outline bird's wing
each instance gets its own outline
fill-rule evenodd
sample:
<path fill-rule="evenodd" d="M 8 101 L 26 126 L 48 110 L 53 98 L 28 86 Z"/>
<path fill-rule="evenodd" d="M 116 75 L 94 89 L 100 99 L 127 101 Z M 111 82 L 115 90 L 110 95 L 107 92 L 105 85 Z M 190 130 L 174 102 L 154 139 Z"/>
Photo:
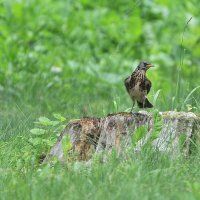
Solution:
<path fill-rule="evenodd" d="M 141 79 L 140 86 L 142 90 L 143 91 L 147 94 L 148 94 L 151 88 L 151 81 L 145 77 L 142 81 Z"/>
<path fill-rule="evenodd" d="M 128 92 L 131 87 L 131 77 L 130 76 L 128 77 L 124 80 L 124 84 Z"/>
<path fill-rule="evenodd" d="M 145 82 L 145 86 L 147 91 L 147 95 L 148 94 L 151 88 L 151 84 L 152 85 L 150 80 L 146 78 Z"/>

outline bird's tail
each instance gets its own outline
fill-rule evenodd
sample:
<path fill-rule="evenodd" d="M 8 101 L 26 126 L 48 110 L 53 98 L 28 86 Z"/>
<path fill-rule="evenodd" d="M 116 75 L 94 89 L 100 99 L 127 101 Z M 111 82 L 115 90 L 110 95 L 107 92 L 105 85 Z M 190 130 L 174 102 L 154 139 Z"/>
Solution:
<path fill-rule="evenodd" d="M 147 98 L 146 98 L 144 103 L 138 102 L 137 100 L 138 107 L 141 108 L 152 108 L 153 106 L 148 100 Z"/>

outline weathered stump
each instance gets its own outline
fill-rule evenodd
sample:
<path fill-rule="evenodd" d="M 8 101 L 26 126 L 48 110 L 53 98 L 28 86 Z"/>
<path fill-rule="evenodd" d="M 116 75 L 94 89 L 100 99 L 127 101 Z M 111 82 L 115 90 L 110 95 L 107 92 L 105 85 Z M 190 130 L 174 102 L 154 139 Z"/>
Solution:
<path fill-rule="evenodd" d="M 140 141 L 138 141 L 138 146 L 142 146 L 146 143 L 147 139 L 151 133 L 153 128 L 153 120 L 152 115 L 146 112 L 141 112 L 137 113 L 118 113 L 109 115 L 101 120 L 100 131 L 100 136 L 96 150 L 97 153 L 104 150 L 108 151 L 108 152 L 115 148 L 115 149 L 120 156 L 125 150 L 125 148 L 130 147 L 132 143 L 132 137 L 134 133 L 139 127 L 144 126 L 146 127 L 147 131 L 146 136 Z"/>
<path fill-rule="evenodd" d="M 65 129 L 61 134 L 56 144 L 54 145 L 45 159 L 46 162 L 52 155 L 62 161 L 65 157 L 62 142 L 65 135 L 69 135 L 72 146 L 71 151 L 77 156 L 77 160 L 89 160 L 94 153 L 98 153 L 104 151 L 109 152 L 113 149 L 115 149 L 118 155 L 124 156 L 126 148 L 131 148 L 137 151 L 141 150 L 142 146 L 147 143 L 153 131 L 153 115 L 147 112 L 129 113 L 123 112 L 121 113 L 111 114 L 103 118 L 93 118 L 87 117 L 69 122 Z M 195 135 L 199 135 L 199 118 L 194 113 L 176 112 L 169 111 L 169 112 L 160 113 L 163 119 L 162 129 L 157 139 L 152 142 L 153 148 L 163 152 L 170 153 L 173 157 L 177 157 L 182 152 L 186 155 L 190 154 L 191 138 Z M 138 141 L 136 147 L 132 147 L 132 138 L 137 131 L 142 126 L 146 126 L 146 133 L 143 138 Z"/>
<path fill-rule="evenodd" d="M 192 143 L 196 140 L 197 142 L 197 137 L 199 137 L 199 128 L 200 121 L 198 117 L 194 113 L 188 112 L 181 112 L 170 111 L 161 113 L 163 120 L 163 124 L 161 132 L 158 138 L 155 140 L 153 142 L 154 147 L 158 150 L 162 152 L 170 153 L 170 155 L 174 158 L 175 158 L 181 154 L 183 154 L 186 156 L 190 154 L 191 148 Z M 192 136 L 194 140 L 193 142 L 192 140 Z"/>
<path fill-rule="evenodd" d="M 96 148 L 96 147 L 100 133 L 99 129 L 100 127 L 100 119 L 96 118 L 85 117 L 85 118 L 80 119 L 71 121 L 65 128 L 58 139 L 56 143 L 52 148 L 49 153 L 46 157 L 44 161 L 46 161 L 53 156 L 57 157 L 59 161 L 63 161 L 64 159 L 64 151 L 62 143 L 62 139 L 63 139 L 65 135 L 69 135 L 71 144 L 72 144 L 72 149 L 73 153 L 77 156 L 78 160 L 89 160 L 91 157 Z"/>

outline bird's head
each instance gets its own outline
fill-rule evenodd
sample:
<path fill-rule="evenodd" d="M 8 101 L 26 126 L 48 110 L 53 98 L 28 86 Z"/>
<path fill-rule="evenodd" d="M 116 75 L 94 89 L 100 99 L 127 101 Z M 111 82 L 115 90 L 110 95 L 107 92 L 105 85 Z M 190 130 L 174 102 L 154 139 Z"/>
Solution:
<path fill-rule="evenodd" d="M 142 70 L 146 71 L 151 67 L 152 67 L 154 66 L 150 63 L 145 61 L 144 61 L 140 62 L 141 63 L 137 66 L 137 70 Z"/>

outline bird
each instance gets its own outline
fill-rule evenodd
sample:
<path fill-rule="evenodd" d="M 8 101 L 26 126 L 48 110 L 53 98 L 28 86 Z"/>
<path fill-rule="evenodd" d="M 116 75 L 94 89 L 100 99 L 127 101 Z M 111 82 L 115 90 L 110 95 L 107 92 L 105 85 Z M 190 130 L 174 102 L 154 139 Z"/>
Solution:
<path fill-rule="evenodd" d="M 149 68 L 153 67 L 154 66 L 150 63 L 146 61 L 141 61 L 133 73 L 128 77 L 124 80 L 124 84 L 128 93 L 131 98 L 133 102 L 133 105 L 131 111 L 131 113 L 135 104 L 135 101 L 137 101 L 138 107 L 141 108 L 152 108 L 153 106 L 149 101 L 147 98 L 147 95 L 150 91 L 152 85 L 150 80 L 146 77 L 146 73 Z"/>

